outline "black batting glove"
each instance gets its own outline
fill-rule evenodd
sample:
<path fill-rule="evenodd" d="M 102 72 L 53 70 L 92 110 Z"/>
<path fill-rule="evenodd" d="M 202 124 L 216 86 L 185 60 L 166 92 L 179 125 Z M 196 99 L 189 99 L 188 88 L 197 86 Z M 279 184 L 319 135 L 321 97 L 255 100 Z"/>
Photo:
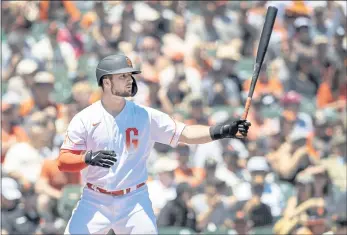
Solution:
<path fill-rule="evenodd" d="M 230 124 L 222 125 L 218 125 L 210 127 L 210 132 L 211 138 L 212 140 L 216 140 L 226 138 L 236 138 L 236 134 L 239 132 L 241 133 L 243 137 L 246 137 L 248 132 L 249 126 L 251 126 L 251 123 L 246 120 L 239 120 L 235 121 Z"/>
<path fill-rule="evenodd" d="M 117 162 L 116 155 L 114 151 L 104 150 L 100 150 L 102 151 L 91 152 L 93 151 L 88 151 L 85 156 L 85 163 L 89 165 L 102 167 L 106 168 L 110 168 L 112 166 Z"/>

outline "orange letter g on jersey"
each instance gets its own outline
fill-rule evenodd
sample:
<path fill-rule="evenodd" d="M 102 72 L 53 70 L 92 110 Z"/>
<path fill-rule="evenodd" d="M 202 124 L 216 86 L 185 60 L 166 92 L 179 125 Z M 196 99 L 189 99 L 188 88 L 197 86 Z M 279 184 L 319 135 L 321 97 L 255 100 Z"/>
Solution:
<path fill-rule="evenodd" d="M 126 146 L 128 150 L 132 149 L 130 148 L 137 149 L 138 145 L 138 137 L 137 139 L 138 133 L 138 129 L 134 128 L 127 128 L 126 131 Z M 133 146 L 130 145 L 132 144 Z"/>

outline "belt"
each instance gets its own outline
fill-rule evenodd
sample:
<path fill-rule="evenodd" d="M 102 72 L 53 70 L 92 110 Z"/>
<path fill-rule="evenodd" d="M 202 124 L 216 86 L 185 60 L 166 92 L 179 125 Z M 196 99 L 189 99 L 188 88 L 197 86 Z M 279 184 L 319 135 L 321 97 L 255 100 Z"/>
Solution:
<path fill-rule="evenodd" d="M 111 195 L 118 196 L 124 195 L 136 190 L 137 189 L 145 185 L 145 183 L 141 183 L 137 185 L 123 190 L 113 191 L 108 191 L 104 189 L 97 187 L 97 186 L 90 183 L 87 183 L 87 187 L 92 190 L 98 192 L 105 194 Z"/>

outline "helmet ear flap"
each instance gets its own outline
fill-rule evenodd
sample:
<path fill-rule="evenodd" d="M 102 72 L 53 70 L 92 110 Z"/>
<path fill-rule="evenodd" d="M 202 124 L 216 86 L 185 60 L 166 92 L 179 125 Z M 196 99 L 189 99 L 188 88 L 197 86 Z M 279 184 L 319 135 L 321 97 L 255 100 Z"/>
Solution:
<path fill-rule="evenodd" d="M 132 87 L 132 94 L 131 95 L 132 97 L 135 96 L 138 90 L 137 84 L 135 79 L 132 75 L 133 82 Z"/>

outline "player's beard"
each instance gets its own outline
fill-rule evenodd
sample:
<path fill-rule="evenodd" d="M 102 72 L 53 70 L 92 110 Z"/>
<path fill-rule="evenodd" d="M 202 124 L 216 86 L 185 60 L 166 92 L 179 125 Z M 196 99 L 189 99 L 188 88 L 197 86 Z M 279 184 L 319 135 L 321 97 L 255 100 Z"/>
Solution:
<path fill-rule="evenodd" d="M 125 88 L 123 91 L 121 91 L 117 90 L 117 88 L 114 84 L 112 80 L 111 81 L 111 91 L 112 95 L 116 96 L 125 97 L 131 97 L 132 92 L 132 88 L 129 93 Z"/>

